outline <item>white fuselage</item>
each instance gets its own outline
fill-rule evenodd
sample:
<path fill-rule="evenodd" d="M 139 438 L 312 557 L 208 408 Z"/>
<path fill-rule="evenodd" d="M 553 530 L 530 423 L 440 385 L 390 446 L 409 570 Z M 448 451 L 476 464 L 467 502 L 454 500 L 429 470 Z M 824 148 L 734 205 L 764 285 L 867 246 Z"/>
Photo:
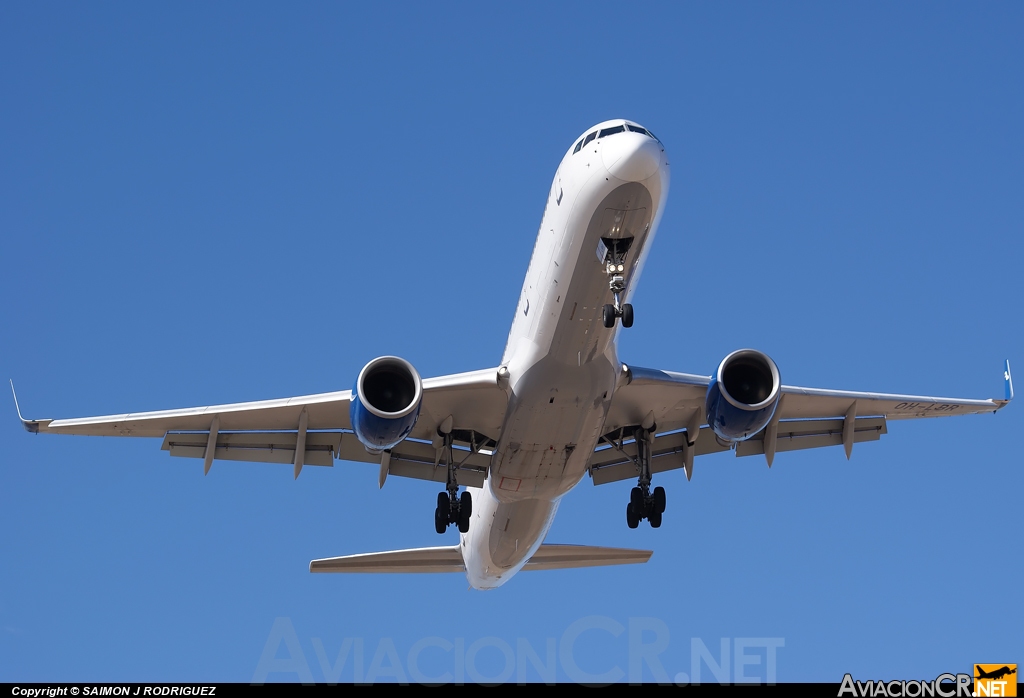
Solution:
<path fill-rule="evenodd" d="M 662 214 L 669 183 L 669 165 L 661 143 L 648 135 L 628 130 L 592 140 L 575 152 L 577 143 L 589 134 L 630 123 L 619 120 L 598 124 L 572 144 L 556 171 L 502 362 L 508 372 L 510 396 L 502 431 L 483 489 L 473 491 L 474 509 L 469 532 L 461 536 L 460 544 L 471 586 L 482 589 L 500 587 L 528 561 L 547 535 L 561 497 L 581 481 L 600 437 L 621 370 L 615 341 L 620 323 L 606 329 L 601 316 L 604 305 L 613 302 L 601 238 L 633 238 L 625 258 L 623 304 L 631 297 Z"/>

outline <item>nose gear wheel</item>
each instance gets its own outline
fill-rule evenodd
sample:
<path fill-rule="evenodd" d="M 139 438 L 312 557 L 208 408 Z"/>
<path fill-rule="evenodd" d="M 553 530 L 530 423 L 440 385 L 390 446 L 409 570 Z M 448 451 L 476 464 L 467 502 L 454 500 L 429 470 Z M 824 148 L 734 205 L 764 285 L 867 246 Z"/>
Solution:
<path fill-rule="evenodd" d="M 604 305 L 602 321 L 605 327 L 610 328 L 614 327 L 616 319 L 621 318 L 623 327 L 627 328 L 632 327 L 634 317 L 632 304 L 622 304 L 621 297 L 625 289 L 624 276 L 626 252 L 632 239 L 624 240 L 603 240 L 608 250 L 606 256 L 605 269 L 609 279 L 609 289 L 613 295 L 614 303 Z"/>

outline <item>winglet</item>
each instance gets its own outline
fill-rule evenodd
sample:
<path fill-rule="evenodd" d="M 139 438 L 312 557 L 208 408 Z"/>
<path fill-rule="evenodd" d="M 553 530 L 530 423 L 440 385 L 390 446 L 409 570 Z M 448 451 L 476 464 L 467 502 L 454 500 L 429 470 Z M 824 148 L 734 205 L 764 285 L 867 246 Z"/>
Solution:
<path fill-rule="evenodd" d="M 1008 358 L 1005 362 L 1004 380 L 1005 382 L 1005 399 L 1007 402 L 1013 399 L 1013 386 Z"/>
<path fill-rule="evenodd" d="M 20 411 L 20 407 L 18 403 L 15 389 L 13 385 L 13 381 L 11 378 L 10 382 L 17 412 L 19 420 L 21 421 L 24 428 L 31 433 L 38 433 L 39 429 L 39 423 L 24 419 Z"/>

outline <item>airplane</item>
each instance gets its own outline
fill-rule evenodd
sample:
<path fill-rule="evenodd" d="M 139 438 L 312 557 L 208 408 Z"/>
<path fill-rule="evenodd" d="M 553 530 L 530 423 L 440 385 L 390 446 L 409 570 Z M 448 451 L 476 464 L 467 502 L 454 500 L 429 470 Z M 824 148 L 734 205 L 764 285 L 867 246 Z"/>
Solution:
<path fill-rule="evenodd" d="M 976 665 L 977 674 L 974 678 L 979 679 L 990 679 L 997 680 L 1009 675 L 1016 673 L 1016 665 L 1012 669 L 1008 666 L 1003 666 L 1000 668 L 990 672 L 986 672 Z"/>
<path fill-rule="evenodd" d="M 647 562 L 653 551 L 544 543 L 562 498 L 587 476 L 596 485 L 635 479 L 626 508 L 626 525 L 660 527 L 666 510 L 666 489 L 652 486 L 653 476 L 681 467 L 689 481 L 696 456 L 732 450 L 738 456 L 764 455 L 770 467 L 777 452 L 842 445 L 848 459 L 855 443 L 879 440 L 893 420 L 994 412 L 1008 405 L 1013 394 L 1008 360 L 1004 371 L 1005 399 L 961 399 L 832 390 L 782 385 L 776 362 L 760 351 L 744 347 L 725 356 L 710 376 L 646 368 L 621 362 L 617 348 L 619 332 L 634 325 L 633 295 L 665 208 L 671 167 L 661 140 L 637 122 L 619 119 L 598 123 L 572 142 L 556 170 L 501 363 L 493 368 L 423 379 L 409 361 L 391 355 L 374 358 L 359 371 L 352 390 L 254 402 L 74 419 L 25 420 L 14 402 L 25 429 L 37 433 L 161 438 L 169 455 L 202 459 L 207 474 L 215 460 L 291 463 L 295 479 L 306 465 L 331 466 L 336 459 L 377 464 L 381 489 L 390 475 L 442 483 L 434 514 L 435 531 L 442 534 L 453 524 L 461 534 L 457 545 L 370 553 L 312 560 L 310 572 L 464 572 L 474 589 L 496 589 L 519 572 Z"/>

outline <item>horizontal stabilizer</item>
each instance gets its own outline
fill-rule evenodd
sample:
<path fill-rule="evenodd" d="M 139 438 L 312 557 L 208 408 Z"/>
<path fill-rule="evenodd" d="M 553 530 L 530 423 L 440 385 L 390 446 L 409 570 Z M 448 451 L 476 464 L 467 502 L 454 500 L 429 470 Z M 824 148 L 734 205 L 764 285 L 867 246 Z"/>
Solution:
<path fill-rule="evenodd" d="M 361 554 L 314 560 L 310 562 L 310 572 L 319 573 L 437 573 L 466 571 L 459 546 L 421 548 Z M 652 551 L 593 546 L 545 544 L 541 546 L 523 568 L 527 571 L 561 569 L 643 563 L 650 559 Z"/>
<path fill-rule="evenodd" d="M 629 564 L 646 563 L 654 551 L 580 545 L 546 544 L 541 546 L 523 568 L 524 571 L 562 569 Z"/>
<path fill-rule="evenodd" d="M 466 569 L 458 546 L 446 546 L 411 549 L 351 555 L 346 556 L 313 560 L 310 564 L 310 573 L 427 573 L 460 572 Z"/>

